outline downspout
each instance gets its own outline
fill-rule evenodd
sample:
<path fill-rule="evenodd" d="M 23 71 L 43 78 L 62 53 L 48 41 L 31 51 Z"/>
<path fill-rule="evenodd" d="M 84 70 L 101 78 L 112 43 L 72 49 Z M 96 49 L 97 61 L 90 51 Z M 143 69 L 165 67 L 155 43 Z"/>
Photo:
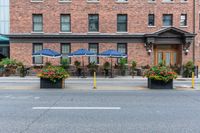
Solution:
<path fill-rule="evenodd" d="M 193 34 L 197 33 L 196 32 L 196 0 L 193 0 Z M 193 61 L 195 64 L 195 41 L 196 43 L 195 39 L 196 39 L 194 36 L 193 45 Z"/>

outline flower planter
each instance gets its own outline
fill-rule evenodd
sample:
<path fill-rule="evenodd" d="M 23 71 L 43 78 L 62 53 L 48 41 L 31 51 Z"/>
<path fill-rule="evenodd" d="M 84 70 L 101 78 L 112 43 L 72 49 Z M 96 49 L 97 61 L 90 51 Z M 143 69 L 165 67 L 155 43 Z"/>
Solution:
<path fill-rule="evenodd" d="M 161 81 L 162 80 L 157 80 L 149 79 L 148 77 L 148 88 L 153 89 L 173 89 L 173 80 L 171 80 L 167 82 Z"/>
<path fill-rule="evenodd" d="M 53 82 L 48 79 L 42 78 L 40 78 L 40 88 L 48 89 L 53 88 L 64 88 L 64 81 L 66 80 L 63 79 L 59 79 L 55 81 L 57 82 Z"/>

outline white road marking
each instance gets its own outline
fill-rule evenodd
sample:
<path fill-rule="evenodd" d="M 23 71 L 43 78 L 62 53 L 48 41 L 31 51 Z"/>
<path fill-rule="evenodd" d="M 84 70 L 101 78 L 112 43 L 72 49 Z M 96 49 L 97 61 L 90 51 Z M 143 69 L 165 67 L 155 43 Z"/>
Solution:
<path fill-rule="evenodd" d="M 119 110 L 122 108 L 120 107 L 32 107 L 32 109 L 37 110 Z"/>

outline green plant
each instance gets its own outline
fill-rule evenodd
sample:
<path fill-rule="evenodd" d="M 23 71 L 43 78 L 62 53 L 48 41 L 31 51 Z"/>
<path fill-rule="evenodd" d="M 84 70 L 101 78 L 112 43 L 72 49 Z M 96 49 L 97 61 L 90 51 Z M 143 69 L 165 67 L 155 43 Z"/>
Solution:
<path fill-rule="evenodd" d="M 41 78 L 49 79 L 50 81 L 55 82 L 59 79 L 65 79 L 69 77 L 69 76 L 68 72 L 64 71 L 66 70 L 61 67 L 55 66 L 49 66 L 47 67 L 42 69 L 38 72 L 37 76 Z"/>
<path fill-rule="evenodd" d="M 74 64 L 75 65 L 77 69 L 81 67 L 81 62 L 77 61 L 75 61 Z"/>
<path fill-rule="evenodd" d="M 52 63 L 48 61 L 45 63 L 45 67 L 52 66 Z"/>
<path fill-rule="evenodd" d="M 104 70 L 106 70 L 110 69 L 111 66 L 109 62 L 105 62 L 103 65 Z"/>
<path fill-rule="evenodd" d="M 88 64 L 87 67 L 92 71 L 97 71 L 98 67 L 98 65 L 94 62 L 92 62 Z"/>
<path fill-rule="evenodd" d="M 167 66 L 157 65 L 159 66 L 154 66 L 149 69 L 145 72 L 145 77 L 150 78 L 148 79 L 159 80 L 166 82 L 168 82 L 170 80 L 175 79 L 177 78 L 177 74 L 172 70 L 168 67 Z"/>
<path fill-rule="evenodd" d="M 69 71 L 68 70 L 70 66 L 70 64 L 69 59 L 62 59 L 61 62 L 61 68 L 62 66 L 65 70 Z"/>
<path fill-rule="evenodd" d="M 137 65 L 136 61 L 132 61 L 131 66 L 131 71 L 132 75 L 135 75 L 135 70 Z"/>
<path fill-rule="evenodd" d="M 192 61 L 188 61 L 183 67 L 184 71 L 183 69 L 183 76 L 186 77 L 192 77 L 192 72 L 194 72 L 195 67 L 193 62 Z"/>
<path fill-rule="evenodd" d="M 121 72 L 121 76 L 122 74 L 124 76 L 127 68 L 126 63 L 127 65 L 127 59 L 125 58 L 120 58 L 119 64 L 119 68 Z"/>
<path fill-rule="evenodd" d="M 12 59 L 6 58 L 2 59 L 2 61 L 0 62 L 0 66 L 8 67 L 17 66 L 17 61 Z"/>
<path fill-rule="evenodd" d="M 22 62 L 18 62 L 17 66 L 18 64 L 18 68 L 20 73 L 20 77 L 25 77 L 26 75 L 26 70 L 24 64 Z"/>

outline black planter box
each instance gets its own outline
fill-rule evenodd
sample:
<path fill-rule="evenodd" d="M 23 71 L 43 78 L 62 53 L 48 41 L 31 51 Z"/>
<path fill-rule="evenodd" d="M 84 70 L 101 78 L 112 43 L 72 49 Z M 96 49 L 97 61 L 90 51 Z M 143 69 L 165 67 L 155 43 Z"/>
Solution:
<path fill-rule="evenodd" d="M 167 82 L 162 81 L 158 80 L 148 79 L 148 88 L 153 89 L 173 89 L 173 80 L 171 80 Z"/>
<path fill-rule="evenodd" d="M 46 89 L 55 88 L 64 88 L 64 81 L 66 80 L 63 79 L 59 79 L 55 81 L 57 82 L 53 82 L 48 79 L 42 78 L 40 78 L 40 88 Z"/>

